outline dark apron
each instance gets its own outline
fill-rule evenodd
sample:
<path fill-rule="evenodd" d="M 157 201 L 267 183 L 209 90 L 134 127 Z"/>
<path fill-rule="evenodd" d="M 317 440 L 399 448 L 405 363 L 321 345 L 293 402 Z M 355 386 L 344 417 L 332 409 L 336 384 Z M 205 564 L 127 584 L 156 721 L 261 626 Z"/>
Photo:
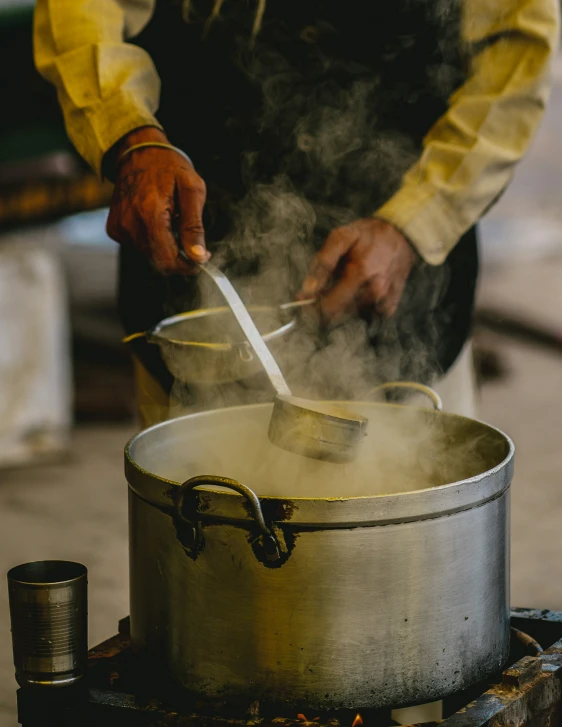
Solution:
<path fill-rule="evenodd" d="M 345 0 L 268 0 L 261 32 L 253 44 L 250 39 L 255 3 L 225 0 L 220 17 L 203 39 L 204 20 L 210 11 L 210 3 L 201 2 L 194 22 L 183 22 L 179 5 L 171 0 L 158 0 L 153 19 L 134 42 L 150 52 L 163 82 L 158 117 L 172 142 L 187 151 L 207 185 L 208 197 L 204 215 L 207 243 L 217 261 L 248 292 L 247 299 L 264 304 L 291 301 L 299 287 L 311 257 L 333 227 L 371 214 L 399 188 L 403 174 L 421 153 L 423 137 L 446 109 L 449 96 L 465 79 L 460 54 L 458 3 L 427 0 Z M 376 352 L 372 381 L 407 377 L 428 382 L 449 369 L 469 335 L 478 267 L 475 229 L 464 235 L 441 267 L 420 263 L 411 274 L 397 314 L 389 321 L 380 321 L 376 315 L 366 315 L 354 329 Z M 201 305 L 197 278 L 158 275 L 142 255 L 129 248 L 121 248 L 120 310 L 127 333 L 148 329 L 164 317 Z M 172 384 L 155 347 L 137 343 L 137 355 L 168 392 Z M 316 344 L 321 347 L 332 334 L 325 334 Z"/>

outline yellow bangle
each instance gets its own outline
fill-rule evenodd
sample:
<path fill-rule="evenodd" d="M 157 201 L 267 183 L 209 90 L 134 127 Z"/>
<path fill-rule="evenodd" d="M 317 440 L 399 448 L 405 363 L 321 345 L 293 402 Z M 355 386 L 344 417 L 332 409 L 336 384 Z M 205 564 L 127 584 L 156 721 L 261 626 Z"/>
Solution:
<path fill-rule="evenodd" d="M 174 151 L 179 154 L 188 161 L 191 166 L 194 167 L 193 162 L 187 154 L 180 149 L 170 144 L 159 142 L 144 142 L 131 146 L 123 152 L 117 160 L 116 167 L 119 167 L 122 162 L 128 155 L 137 150 L 144 148 L 154 147 L 157 148 L 162 148 Z"/>

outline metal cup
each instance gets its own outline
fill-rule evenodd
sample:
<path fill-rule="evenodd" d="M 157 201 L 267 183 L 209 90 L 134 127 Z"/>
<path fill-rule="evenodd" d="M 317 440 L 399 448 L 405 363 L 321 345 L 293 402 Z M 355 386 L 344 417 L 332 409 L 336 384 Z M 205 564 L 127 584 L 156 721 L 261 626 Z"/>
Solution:
<path fill-rule="evenodd" d="M 37 685 L 52 687 L 66 686 L 77 682 L 86 673 L 87 657 L 87 569 L 82 564 L 66 561 L 39 561 L 20 565 L 11 569 L 8 574 L 9 597 L 14 660 L 17 681 L 20 686 Z"/>

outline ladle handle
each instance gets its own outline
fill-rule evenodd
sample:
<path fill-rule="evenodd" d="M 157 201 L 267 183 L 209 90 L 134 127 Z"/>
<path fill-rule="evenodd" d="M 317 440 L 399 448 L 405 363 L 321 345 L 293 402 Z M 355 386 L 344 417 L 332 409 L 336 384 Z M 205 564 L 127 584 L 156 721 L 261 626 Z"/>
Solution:
<path fill-rule="evenodd" d="M 224 273 L 211 263 L 207 262 L 198 265 L 202 270 L 212 278 L 221 291 L 230 308 L 254 352 L 261 363 L 272 385 L 279 396 L 291 396 L 291 392 L 277 363 L 268 348 L 246 308 L 235 289 Z"/>
<path fill-rule="evenodd" d="M 430 387 L 416 382 L 400 381 L 394 381 L 381 384 L 370 390 L 369 395 L 370 396 L 380 391 L 384 391 L 397 388 L 408 389 L 412 389 L 422 393 L 431 399 L 435 410 L 439 411 L 443 411 L 443 404 L 440 396 Z"/>

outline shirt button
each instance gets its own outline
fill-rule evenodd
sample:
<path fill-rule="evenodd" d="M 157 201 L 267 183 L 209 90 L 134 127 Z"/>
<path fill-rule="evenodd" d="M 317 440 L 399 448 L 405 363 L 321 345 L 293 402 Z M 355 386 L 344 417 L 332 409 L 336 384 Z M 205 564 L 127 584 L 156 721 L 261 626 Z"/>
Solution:
<path fill-rule="evenodd" d="M 313 26 L 306 26 L 301 30 L 300 35 L 301 40 L 309 44 L 313 44 L 317 43 L 318 39 L 318 33 L 317 29 Z"/>
<path fill-rule="evenodd" d="M 445 247 L 444 243 L 440 242 L 436 242 L 433 246 L 432 252 L 437 255 L 441 254 L 445 251 Z"/>

